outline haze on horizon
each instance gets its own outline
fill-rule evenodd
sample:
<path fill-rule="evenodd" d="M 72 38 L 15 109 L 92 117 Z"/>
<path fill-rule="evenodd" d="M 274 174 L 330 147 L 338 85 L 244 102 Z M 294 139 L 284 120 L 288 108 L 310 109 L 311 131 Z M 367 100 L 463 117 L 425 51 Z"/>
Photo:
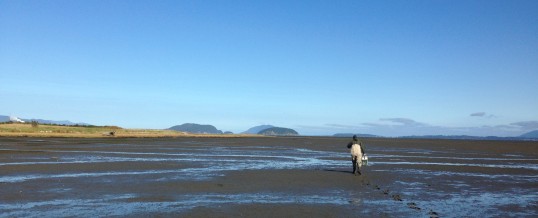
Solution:
<path fill-rule="evenodd" d="M 211 124 L 224 131 L 242 132 L 251 127 L 264 124 L 293 128 L 303 135 L 331 135 L 335 133 L 360 133 L 386 136 L 433 135 L 516 136 L 538 128 L 538 0 L 507 1 L 232 1 L 41 1 L 33 0 L 11 1 L 0 0 L 0 114 L 105 125 L 111 124 L 129 128 L 150 128 L 161 129 L 184 123 Z"/>

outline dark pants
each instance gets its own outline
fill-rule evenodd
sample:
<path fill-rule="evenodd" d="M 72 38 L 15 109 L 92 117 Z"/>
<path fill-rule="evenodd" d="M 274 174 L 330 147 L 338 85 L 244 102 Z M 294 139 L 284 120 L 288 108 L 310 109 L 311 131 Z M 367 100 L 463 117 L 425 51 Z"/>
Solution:
<path fill-rule="evenodd" d="M 360 169 L 357 169 L 357 161 L 362 161 L 360 160 L 356 160 L 359 158 L 356 156 L 352 156 L 353 172 L 354 174 L 359 173 L 357 174 L 361 174 Z"/>

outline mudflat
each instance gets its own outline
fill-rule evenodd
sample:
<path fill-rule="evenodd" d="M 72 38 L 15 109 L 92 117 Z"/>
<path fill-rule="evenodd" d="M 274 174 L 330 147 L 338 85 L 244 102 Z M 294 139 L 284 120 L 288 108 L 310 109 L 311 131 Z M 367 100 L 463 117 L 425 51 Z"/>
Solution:
<path fill-rule="evenodd" d="M 346 146 L 349 139 L 328 137 L 284 137 L 196 138 L 183 137 L 175 138 L 0 138 L 0 217 L 126 216 L 215 217 L 404 217 L 475 217 L 479 216 L 518 217 L 538 217 L 538 142 L 524 141 L 480 141 L 371 138 L 362 139 L 370 160 L 360 176 L 353 175 L 349 152 Z"/>

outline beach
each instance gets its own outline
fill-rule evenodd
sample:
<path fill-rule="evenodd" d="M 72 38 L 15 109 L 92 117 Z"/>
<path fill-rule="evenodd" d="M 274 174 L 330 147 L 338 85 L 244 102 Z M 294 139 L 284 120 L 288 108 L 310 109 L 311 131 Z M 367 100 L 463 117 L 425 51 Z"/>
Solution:
<path fill-rule="evenodd" d="M 231 138 L 207 137 L 147 138 L 49 138 L 3 137 L 0 141 L 0 217 L 68 217 L 120 216 L 139 217 L 154 216 L 177 217 L 399 217 L 538 217 L 538 142 L 526 141 L 486 141 L 366 138 L 362 139 L 370 161 L 362 170 L 362 176 L 352 175 L 349 151 L 346 146 L 350 139 L 330 137 L 243 137 Z"/>

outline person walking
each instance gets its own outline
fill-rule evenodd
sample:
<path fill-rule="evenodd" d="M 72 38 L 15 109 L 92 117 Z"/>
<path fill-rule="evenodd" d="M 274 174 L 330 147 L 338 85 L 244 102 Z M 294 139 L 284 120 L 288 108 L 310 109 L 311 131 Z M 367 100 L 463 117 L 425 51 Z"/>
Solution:
<path fill-rule="evenodd" d="M 351 153 L 353 168 L 353 174 L 358 175 L 356 174 L 361 175 L 361 173 L 360 169 L 362 165 L 362 156 L 365 155 L 364 147 L 362 142 L 358 139 L 356 135 L 354 135 L 352 141 L 348 143 L 347 148 L 351 149 Z"/>

